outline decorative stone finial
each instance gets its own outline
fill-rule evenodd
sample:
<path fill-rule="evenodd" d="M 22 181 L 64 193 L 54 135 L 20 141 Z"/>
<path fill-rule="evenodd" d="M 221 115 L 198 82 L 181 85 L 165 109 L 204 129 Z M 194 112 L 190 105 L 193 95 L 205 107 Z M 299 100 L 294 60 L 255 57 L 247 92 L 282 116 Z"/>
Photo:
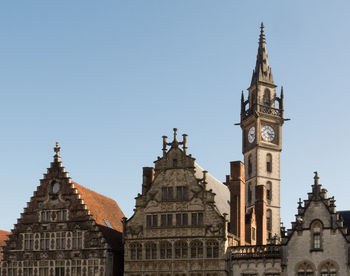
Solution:
<path fill-rule="evenodd" d="M 163 152 L 163 156 L 165 156 L 166 152 L 167 140 L 167 136 L 162 136 L 163 140 L 163 146 L 162 150 Z"/>
<path fill-rule="evenodd" d="M 298 208 L 302 208 L 302 201 L 300 197 L 298 203 Z"/>
<path fill-rule="evenodd" d="M 183 149 L 184 153 L 187 154 L 187 136 L 189 135 L 186 134 L 181 135 L 183 136 L 183 143 L 182 141 Z"/>
<path fill-rule="evenodd" d="M 54 160 L 56 161 L 60 161 L 60 149 L 61 149 L 59 145 L 59 142 L 56 142 L 56 146 L 54 148 L 55 155 L 54 156 Z"/>
<path fill-rule="evenodd" d="M 319 178 L 317 170 L 316 172 L 315 170 L 314 175 L 315 173 L 314 178 L 313 193 L 314 197 L 318 199 L 320 195 L 321 189 L 321 185 L 319 183 Z"/>
<path fill-rule="evenodd" d="M 174 134 L 174 143 L 176 141 L 177 143 L 177 128 L 173 128 Z"/>
<path fill-rule="evenodd" d="M 261 45 L 266 42 L 265 39 L 264 29 L 264 25 L 262 21 L 261 23 L 261 27 L 260 25 L 261 32 L 260 30 L 259 44 Z"/>

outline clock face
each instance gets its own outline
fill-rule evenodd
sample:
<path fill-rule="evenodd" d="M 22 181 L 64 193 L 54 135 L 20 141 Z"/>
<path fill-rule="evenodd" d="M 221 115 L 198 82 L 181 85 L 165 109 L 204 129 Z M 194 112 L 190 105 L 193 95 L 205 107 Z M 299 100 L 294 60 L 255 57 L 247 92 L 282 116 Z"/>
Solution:
<path fill-rule="evenodd" d="M 252 143 L 255 139 L 255 128 L 254 126 L 250 128 L 248 132 L 248 139 L 249 143 Z"/>
<path fill-rule="evenodd" d="M 274 129 L 270 126 L 268 125 L 266 125 L 262 127 L 261 131 L 261 135 L 264 141 L 270 142 L 274 140 L 275 134 Z"/>
<path fill-rule="evenodd" d="M 57 182 L 53 184 L 52 188 L 52 192 L 55 194 L 57 194 L 60 188 L 60 184 Z"/>

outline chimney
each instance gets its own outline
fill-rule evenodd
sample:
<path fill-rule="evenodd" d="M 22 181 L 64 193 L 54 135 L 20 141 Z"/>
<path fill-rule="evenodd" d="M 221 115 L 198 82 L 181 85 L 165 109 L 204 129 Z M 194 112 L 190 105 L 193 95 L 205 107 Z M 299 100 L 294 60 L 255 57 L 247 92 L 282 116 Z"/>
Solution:
<path fill-rule="evenodd" d="M 244 164 L 239 161 L 230 162 L 230 176 L 227 177 L 227 185 L 230 190 L 230 199 L 231 203 L 230 216 L 230 232 L 236 236 L 239 241 L 239 245 L 245 245 L 245 177 Z"/>
<path fill-rule="evenodd" d="M 142 190 L 142 194 L 145 194 L 149 189 L 154 179 L 155 173 L 155 171 L 153 167 L 143 167 L 143 177 Z"/>
<path fill-rule="evenodd" d="M 256 188 L 256 200 L 255 207 L 257 231 L 257 245 L 265 245 L 267 240 L 267 235 L 266 214 L 266 187 L 263 185 L 257 185 Z"/>

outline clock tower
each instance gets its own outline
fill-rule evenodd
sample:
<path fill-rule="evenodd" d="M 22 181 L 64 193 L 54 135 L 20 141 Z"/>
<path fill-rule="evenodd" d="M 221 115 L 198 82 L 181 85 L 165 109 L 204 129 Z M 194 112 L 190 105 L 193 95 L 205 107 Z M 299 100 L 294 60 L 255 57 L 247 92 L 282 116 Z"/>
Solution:
<path fill-rule="evenodd" d="M 242 129 L 242 149 L 244 156 L 246 187 L 246 203 L 247 211 L 254 209 L 256 216 L 257 224 L 260 220 L 260 238 L 256 238 L 258 243 L 265 244 L 276 235 L 280 237 L 280 153 L 282 149 L 282 126 L 284 121 L 283 116 L 283 88 L 281 88 L 280 98 L 277 96 L 276 89 L 277 87 L 274 82 L 272 72 L 269 66 L 263 24 L 261 24 L 261 30 L 259 40 L 259 45 L 255 69 L 254 69 L 250 86 L 248 89 L 248 97 L 246 100 L 242 90 L 241 107 L 241 120 L 240 125 Z M 257 236 L 259 234 L 259 225 L 257 225 Z"/>

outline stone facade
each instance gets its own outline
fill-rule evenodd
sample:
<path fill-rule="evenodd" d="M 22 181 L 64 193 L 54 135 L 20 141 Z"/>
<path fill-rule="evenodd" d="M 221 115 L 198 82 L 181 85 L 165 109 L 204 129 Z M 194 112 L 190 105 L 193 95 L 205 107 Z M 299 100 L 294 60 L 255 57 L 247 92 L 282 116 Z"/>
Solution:
<path fill-rule="evenodd" d="M 167 143 L 164 136 L 163 156 L 155 162 L 155 169 L 149 167 L 151 178 L 144 177 L 143 192 L 137 196 L 134 215 L 124 222 L 125 275 L 132 276 L 182 276 L 186 275 L 197 276 L 201 275 L 214 276 L 227 276 L 226 249 L 233 238 L 227 232 L 229 208 L 229 189 L 198 166 L 192 156 L 187 154 L 186 135 L 183 142 L 178 142 L 176 136 L 176 128 L 173 143 Z M 181 144 L 184 149 L 179 149 Z M 167 146 L 171 147 L 167 151 Z"/>
<path fill-rule="evenodd" d="M 62 165 L 59 153 L 58 143 L 55 148 L 56 153 L 54 160 L 28 204 L 11 233 L 3 249 L 2 276 L 43 276 L 64 275 L 88 276 L 92 275 L 107 276 L 122 275 L 123 257 L 122 239 L 121 235 L 122 229 L 122 220 L 124 216 L 115 201 L 94 192 L 72 181 Z"/>

